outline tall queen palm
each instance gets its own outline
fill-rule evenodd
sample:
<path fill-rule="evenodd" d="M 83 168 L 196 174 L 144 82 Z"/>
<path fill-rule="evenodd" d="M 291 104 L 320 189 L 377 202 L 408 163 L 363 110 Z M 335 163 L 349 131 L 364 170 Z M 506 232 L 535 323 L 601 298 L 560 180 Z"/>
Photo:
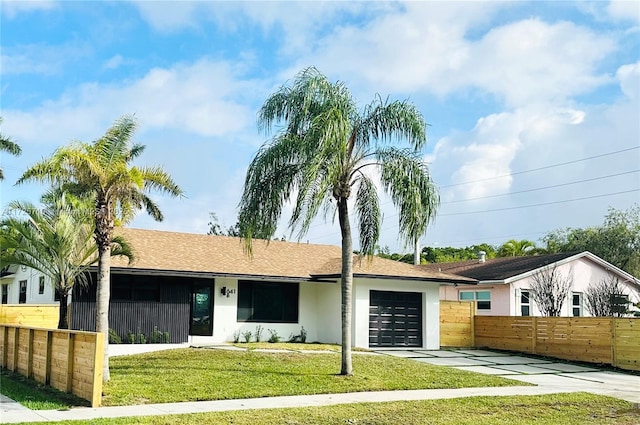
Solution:
<path fill-rule="evenodd" d="M 16 183 L 20 184 L 29 181 L 45 181 L 61 187 L 70 193 L 89 197 L 93 202 L 94 237 L 98 250 L 98 273 L 96 311 L 96 331 L 104 333 L 107 343 L 109 325 L 108 314 L 110 295 L 110 255 L 116 221 L 123 224 L 131 220 L 137 211 L 144 209 L 157 221 L 161 221 L 163 216 L 158 206 L 147 194 L 152 189 L 174 196 L 182 196 L 182 191 L 165 171 L 158 167 L 136 167 L 130 163 L 144 151 L 144 145 L 131 143 L 138 124 L 132 116 L 124 116 L 117 120 L 101 138 L 91 143 L 75 143 L 58 149 L 50 156 L 30 167 Z M 103 381 L 109 381 L 108 344 L 105 344 Z"/>
<path fill-rule="evenodd" d="M 379 237 L 382 218 L 377 188 L 373 178 L 365 172 L 369 167 L 377 169 L 382 187 L 399 210 L 400 236 L 410 245 L 425 232 L 428 223 L 434 217 L 439 201 L 438 193 L 419 151 L 426 144 L 426 124 L 422 115 L 414 106 L 406 102 L 384 100 L 379 97 L 360 111 L 348 90 L 342 82 L 332 83 L 312 66 L 299 73 L 289 86 L 284 86 L 267 98 L 258 115 L 259 127 L 268 133 L 275 124 L 283 124 L 282 129 L 261 147 L 249 166 L 240 203 L 239 228 L 250 251 L 252 238 L 270 239 L 274 235 L 285 204 L 292 200 L 294 208 L 289 224 L 291 229 L 298 229 L 300 238 L 307 232 L 312 221 L 322 209 L 326 215 L 337 210 L 342 242 L 341 300 L 342 344 L 341 375 L 353 374 L 351 358 L 351 326 L 353 266 L 353 253 L 349 211 L 351 201 L 355 212 L 362 254 L 372 256 Z M 394 146 L 402 139 L 409 142 L 410 148 L 402 149 Z"/>

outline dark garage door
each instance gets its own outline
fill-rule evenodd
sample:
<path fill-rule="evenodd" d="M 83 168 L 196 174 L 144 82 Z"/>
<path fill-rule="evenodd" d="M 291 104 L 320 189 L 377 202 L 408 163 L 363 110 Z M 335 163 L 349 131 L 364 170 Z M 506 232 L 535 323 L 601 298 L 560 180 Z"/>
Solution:
<path fill-rule="evenodd" d="M 370 293 L 369 334 L 369 347 L 422 347 L 422 294 L 413 292 L 372 291 Z"/>

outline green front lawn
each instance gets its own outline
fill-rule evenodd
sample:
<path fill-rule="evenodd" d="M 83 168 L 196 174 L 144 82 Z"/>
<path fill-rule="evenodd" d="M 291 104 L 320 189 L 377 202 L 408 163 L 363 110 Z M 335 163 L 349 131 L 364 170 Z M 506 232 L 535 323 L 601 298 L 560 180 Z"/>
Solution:
<path fill-rule="evenodd" d="M 354 376 L 348 377 L 340 376 L 340 354 L 283 352 L 279 353 L 269 353 L 253 351 L 234 351 L 190 348 L 164 351 L 131 356 L 114 357 L 110 360 L 111 380 L 103 389 L 103 405 L 122 405 L 261 397 L 289 395 L 391 390 L 502 386 L 526 384 L 493 376 L 477 374 L 450 368 L 429 365 L 410 360 L 380 355 L 359 354 L 353 356 Z"/>
<path fill-rule="evenodd" d="M 257 425 L 283 424 L 294 425 L 330 425 L 337 424 L 370 425 L 422 425 L 426 424 L 439 425 L 523 425 L 527 424 L 544 425 L 634 425 L 640 423 L 640 410 L 629 403 L 612 398 L 583 393 L 536 396 L 492 397 L 474 397 L 459 399 L 380 403 L 371 403 L 286 409 L 253 410 L 182 415 L 92 420 L 88 421 L 70 421 L 61 423 L 78 425 L 83 424 L 108 425 L 139 424 L 164 425 L 212 425 L 216 424 Z"/>

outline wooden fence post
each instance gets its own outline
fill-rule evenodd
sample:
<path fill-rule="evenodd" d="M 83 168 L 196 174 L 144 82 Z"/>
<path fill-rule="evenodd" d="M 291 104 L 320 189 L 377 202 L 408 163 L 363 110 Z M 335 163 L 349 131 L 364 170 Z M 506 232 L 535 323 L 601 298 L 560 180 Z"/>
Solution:
<path fill-rule="evenodd" d="M 14 327 L 14 335 L 13 358 L 13 363 L 11 371 L 15 373 L 18 369 L 18 360 L 19 348 L 18 350 L 19 344 L 19 335 L 20 335 L 19 331 L 20 327 Z"/>
<path fill-rule="evenodd" d="M 531 333 L 532 331 L 531 352 L 532 354 L 536 354 L 537 348 L 537 317 L 533 316 L 532 318 Z"/>
<path fill-rule="evenodd" d="M 476 303 L 472 302 L 470 304 L 469 302 L 470 308 L 470 330 L 471 336 L 470 334 L 471 346 L 473 348 L 475 348 L 476 344 L 475 343 L 475 325 L 476 307 Z"/>
<path fill-rule="evenodd" d="M 52 359 L 52 351 L 53 335 L 53 331 L 49 330 L 48 329 L 46 339 L 46 346 L 45 369 L 45 384 L 50 386 L 51 381 Z"/>
<path fill-rule="evenodd" d="M 613 367 L 617 367 L 616 354 L 616 348 L 615 350 L 616 342 L 616 321 L 617 319 L 612 317 L 610 320 L 611 324 L 610 326 L 611 328 L 611 363 Z"/>
<path fill-rule="evenodd" d="M 8 367 L 7 366 L 7 362 L 8 358 L 7 354 L 8 344 L 8 327 L 6 326 L 2 326 L 2 339 L 3 337 L 2 346 L 2 357 L 0 366 L 4 368 Z"/>
<path fill-rule="evenodd" d="M 70 393 L 72 392 L 73 376 L 74 357 L 75 343 L 75 335 L 71 333 L 67 333 L 67 347 L 68 351 L 67 358 L 67 373 L 66 392 Z"/>
<path fill-rule="evenodd" d="M 28 340 L 27 363 L 27 378 L 31 379 L 33 376 L 33 358 L 34 352 L 33 354 L 34 348 L 34 329 L 29 327 L 28 334 Z"/>

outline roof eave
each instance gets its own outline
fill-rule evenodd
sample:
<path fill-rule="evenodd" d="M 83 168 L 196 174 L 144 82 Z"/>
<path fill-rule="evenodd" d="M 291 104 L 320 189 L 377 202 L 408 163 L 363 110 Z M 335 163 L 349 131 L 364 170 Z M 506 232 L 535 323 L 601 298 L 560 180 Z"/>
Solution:
<path fill-rule="evenodd" d="M 478 282 L 474 280 L 465 280 L 417 276 L 406 276 L 384 275 L 377 274 L 355 273 L 354 272 L 353 277 L 362 278 L 371 278 L 389 280 L 421 281 L 433 282 L 433 283 L 457 285 L 461 284 L 476 285 Z M 339 279 L 342 274 L 337 273 L 333 274 L 324 274 L 320 275 L 316 274 L 311 276 L 311 281 L 316 281 L 324 279 Z"/>

